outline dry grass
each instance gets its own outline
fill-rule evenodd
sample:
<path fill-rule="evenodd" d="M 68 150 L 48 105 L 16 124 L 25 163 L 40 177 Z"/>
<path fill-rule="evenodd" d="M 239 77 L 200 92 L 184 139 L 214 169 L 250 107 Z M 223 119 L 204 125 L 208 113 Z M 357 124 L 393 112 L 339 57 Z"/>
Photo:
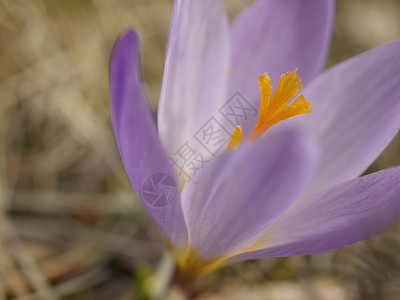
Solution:
<path fill-rule="evenodd" d="M 136 26 L 142 37 L 145 82 L 152 105 L 156 107 L 161 81 L 165 43 L 172 3 L 166 0 L 31 0 L 0 0 L 0 156 L 0 299 L 132 299 L 138 296 L 148 269 L 155 266 L 163 250 L 156 228 L 144 211 L 125 174 L 115 144 L 109 118 L 108 89 L 108 62 L 113 42 L 121 31 L 128 27 Z M 335 252 L 311 256 L 243 263 L 213 274 L 202 283 L 207 292 L 199 293 L 199 299 L 321 299 L 398 299 L 400 274 L 397 254 L 400 250 L 399 231 L 395 226 L 392 230 L 369 241 Z M 389 40 L 400 38 L 400 2 L 395 0 L 374 1 L 356 0 L 339 0 L 337 6 L 337 21 L 329 65 Z M 396 139 L 374 165 L 374 169 L 400 164 L 399 139 Z M 232 18 L 250 1 L 226 0 L 226 5 Z M 376 269 L 382 277 L 376 278 Z"/>

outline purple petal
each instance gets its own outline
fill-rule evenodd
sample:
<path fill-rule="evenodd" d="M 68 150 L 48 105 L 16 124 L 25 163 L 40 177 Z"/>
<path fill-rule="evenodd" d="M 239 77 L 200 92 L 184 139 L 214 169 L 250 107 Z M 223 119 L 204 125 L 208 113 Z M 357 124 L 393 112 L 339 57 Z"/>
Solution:
<path fill-rule="evenodd" d="M 243 253 L 233 258 L 233 260 L 242 260 L 266 257 L 303 255 L 332 250 L 367 238 L 381 231 L 400 217 L 400 167 L 394 167 L 343 183 L 315 196 L 296 202 L 273 227 L 266 235 L 265 249 Z"/>
<path fill-rule="evenodd" d="M 228 153 L 213 160 L 196 181 L 186 184 L 182 194 L 182 205 L 188 226 L 189 242 L 200 255 L 210 257 L 246 249 L 259 239 L 289 205 L 298 197 L 312 175 L 316 162 L 317 152 L 314 145 L 299 132 L 291 130 L 272 135 Z"/>
<path fill-rule="evenodd" d="M 353 178 L 361 174 L 376 158 L 388 144 L 398 131 L 400 126 L 400 41 L 396 41 L 364 53 L 348 60 L 329 70 L 306 87 L 304 94 L 311 102 L 313 113 L 299 117 L 299 120 L 303 121 L 310 132 L 314 134 L 322 146 L 322 161 L 310 188 L 312 190 L 322 190 L 336 184 Z"/>
<path fill-rule="evenodd" d="M 166 53 L 165 68 L 158 112 L 158 127 L 161 140 L 170 154 L 174 153 L 177 149 L 187 141 L 193 139 L 193 136 L 201 127 L 217 110 L 225 100 L 227 82 L 229 58 L 229 26 L 222 0 L 177 0 L 174 4 Z"/>
<path fill-rule="evenodd" d="M 137 34 L 131 30 L 127 30 L 118 40 L 114 48 L 111 60 L 111 80 L 110 84 L 111 92 L 111 112 L 114 131 L 117 143 L 125 169 L 135 189 L 148 212 L 168 239 L 176 246 L 185 246 L 187 239 L 187 233 L 179 198 L 179 187 L 176 183 L 175 176 L 166 153 L 158 137 L 153 114 L 147 102 L 143 87 L 141 72 L 139 41 Z"/>
<path fill-rule="evenodd" d="M 232 69 L 232 76 L 228 91 L 228 97 L 238 92 L 254 106 L 259 107 L 259 92 L 257 76 L 266 72 L 270 75 L 273 84 L 277 84 L 279 76 L 286 71 L 298 68 L 298 72 L 304 83 L 308 83 L 321 69 L 325 61 L 330 42 L 334 11 L 332 0 L 258 0 L 241 14 L 233 23 L 232 34 L 232 48 L 233 54 L 231 59 Z M 243 129 L 246 136 L 248 131 L 252 129 L 257 119 L 257 115 L 247 122 Z"/>

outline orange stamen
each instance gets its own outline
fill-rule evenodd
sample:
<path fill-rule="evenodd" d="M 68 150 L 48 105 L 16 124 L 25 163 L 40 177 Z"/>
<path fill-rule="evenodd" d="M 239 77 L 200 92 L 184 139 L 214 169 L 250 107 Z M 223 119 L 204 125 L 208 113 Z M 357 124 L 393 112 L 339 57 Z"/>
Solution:
<path fill-rule="evenodd" d="M 260 137 L 272 126 L 282 121 L 300 114 L 309 113 L 311 112 L 310 103 L 301 93 L 291 104 L 287 104 L 300 90 L 302 88 L 300 76 L 296 75 L 297 69 L 287 72 L 281 75 L 275 91 L 271 97 L 272 92 L 271 81 L 267 73 L 262 74 L 258 77 L 260 90 L 260 108 L 257 122 L 253 130 L 248 139 L 250 141 Z"/>

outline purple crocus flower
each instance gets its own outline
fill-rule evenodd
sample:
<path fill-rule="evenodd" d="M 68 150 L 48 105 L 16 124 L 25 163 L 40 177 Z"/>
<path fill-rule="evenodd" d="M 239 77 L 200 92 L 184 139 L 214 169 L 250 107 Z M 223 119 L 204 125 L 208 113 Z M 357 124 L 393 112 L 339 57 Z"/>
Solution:
<path fill-rule="evenodd" d="M 158 128 L 146 99 L 141 74 L 139 39 L 134 30 L 127 30 L 117 41 L 111 60 L 111 101 L 112 121 L 119 150 L 127 173 L 143 204 L 164 235 L 181 271 L 185 274 L 198 275 L 228 263 L 250 259 L 311 254 L 334 249 L 365 239 L 382 230 L 400 216 L 400 167 L 394 167 L 358 178 L 385 148 L 398 131 L 400 123 L 400 41 L 391 42 L 347 60 L 318 75 L 324 63 L 331 37 L 334 1 L 330 0 L 258 0 L 241 13 L 230 26 L 221 0 L 175 0 L 167 45 L 164 77 L 158 111 Z M 228 150 L 203 154 L 189 181 L 185 179 L 181 170 L 172 166 L 174 156 L 183 145 L 193 145 L 199 141 L 198 131 L 206 125 L 220 125 L 222 129 L 231 125 L 221 109 L 236 92 L 248 106 L 236 123 Z M 289 101 L 301 87 L 295 69 L 305 85 L 302 95 L 293 101 Z M 309 112 L 311 103 L 312 112 L 296 117 L 265 130 L 288 116 Z M 271 99 L 270 79 L 275 85 L 282 79 Z M 258 106 L 259 114 L 249 113 Z M 269 111 L 276 104 L 276 111 Z"/>

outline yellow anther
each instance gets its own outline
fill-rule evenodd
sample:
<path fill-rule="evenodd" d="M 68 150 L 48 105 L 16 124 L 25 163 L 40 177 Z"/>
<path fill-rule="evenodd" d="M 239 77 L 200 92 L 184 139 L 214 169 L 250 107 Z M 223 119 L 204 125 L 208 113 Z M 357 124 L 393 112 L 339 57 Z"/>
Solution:
<path fill-rule="evenodd" d="M 234 150 L 239 146 L 242 136 L 242 129 L 240 125 L 238 125 L 233 129 L 232 133 L 231 138 L 225 150 L 225 151 Z"/>
<path fill-rule="evenodd" d="M 297 69 L 287 72 L 281 75 L 275 91 L 271 97 L 272 92 L 271 81 L 267 73 L 262 74 L 258 77 L 260 90 L 260 108 L 257 122 L 253 130 L 248 139 L 248 142 L 259 137 L 272 126 L 282 121 L 300 114 L 311 112 L 310 103 L 301 93 L 291 104 L 287 104 L 302 88 L 300 76 L 296 75 Z"/>

